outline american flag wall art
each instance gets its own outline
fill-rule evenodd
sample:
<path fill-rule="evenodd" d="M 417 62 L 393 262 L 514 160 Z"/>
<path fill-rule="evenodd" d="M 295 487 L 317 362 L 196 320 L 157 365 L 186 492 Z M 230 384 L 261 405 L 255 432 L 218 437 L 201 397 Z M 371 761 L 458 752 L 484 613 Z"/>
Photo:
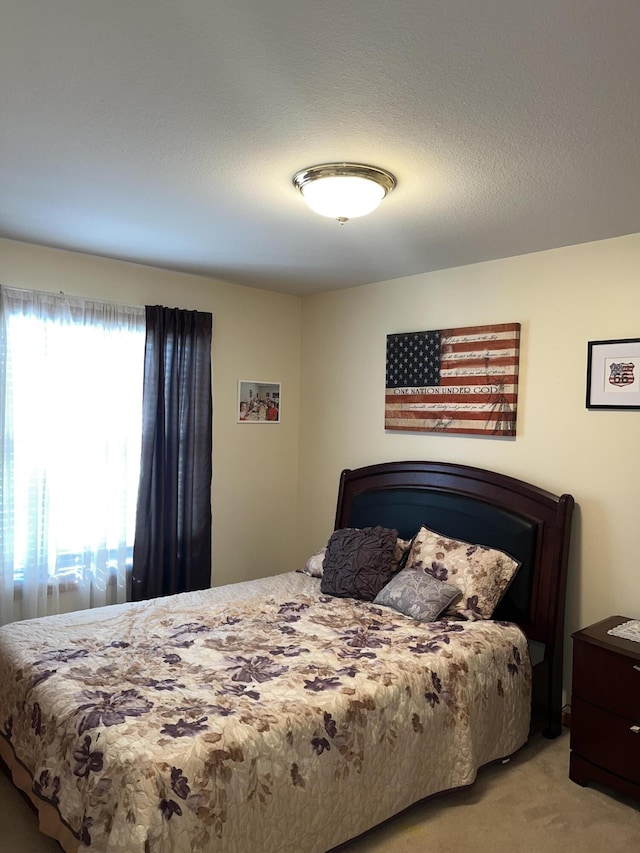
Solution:
<path fill-rule="evenodd" d="M 393 334 L 387 335 L 385 414 L 385 429 L 391 430 L 442 432 L 479 435 L 515 436 L 516 430 L 520 324 L 512 323 Z"/>

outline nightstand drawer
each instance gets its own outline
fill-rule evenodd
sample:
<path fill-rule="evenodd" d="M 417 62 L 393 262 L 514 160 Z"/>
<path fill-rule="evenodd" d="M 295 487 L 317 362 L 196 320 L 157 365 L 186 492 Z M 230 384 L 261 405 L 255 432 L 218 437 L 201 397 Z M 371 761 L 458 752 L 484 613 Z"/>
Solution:
<path fill-rule="evenodd" d="M 640 662 L 636 659 L 575 639 L 573 661 L 573 693 L 591 703 L 640 723 Z"/>
<path fill-rule="evenodd" d="M 640 731 L 635 734 L 631 727 L 637 725 L 640 729 L 640 719 L 630 720 L 596 707 L 574 695 L 571 704 L 571 749 L 587 760 L 635 783 L 640 783 Z"/>

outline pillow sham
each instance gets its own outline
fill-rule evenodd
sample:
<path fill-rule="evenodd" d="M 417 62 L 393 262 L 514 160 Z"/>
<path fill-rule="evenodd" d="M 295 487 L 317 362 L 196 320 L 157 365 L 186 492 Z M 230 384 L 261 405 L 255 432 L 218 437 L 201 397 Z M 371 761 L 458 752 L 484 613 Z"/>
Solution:
<path fill-rule="evenodd" d="M 435 621 L 446 608 L 462 595 L 460 589 L 419 570 L 404 568 L 396 574 L 391 579 L 375 598 L 373 603 L 389 607 L 417 620 L 425 622 Z"/>
<path fill-rule="evenodd" d="M 303 568 L 298 571 L 305 573 L 312 577 L 322 578 L 323 572 L 323 564 L 327 548 L 325 545 L 324 547 L 317 552 L 311 555 L 307 560 Z"/>
<path fill-rule="evenodd" d="M 377 526 L 372 528 L 345 528 L 334 531 L 329 540 L 323 566 L 321 589 L 323 593 L 339 597 L 348 597 L 372 601 L 381 589 L 386 585 L 393 575 L 395 554 L 398 535 L 397 531 Z"/>
<path fill-rule="evenodd" d="M 394 556 L 394 566 L 393 571 L 396 572 L 400 570 L 405 566 L 409 556 L 412 540 L 407 540 L 398 538 L 396 544 Z"/>
<path fill-rule="evenodd" d="M 407 568 L 420 570 L 439 580 L 447 582 L 459 588 L 462 594 L 459 600 L 450 604 L 446 610 L 445 615 L 461 616 L 468 619 L 490 619 L 521 563 L 503 551 L 446 537 L 423 526 L 415 536 L 407 563 Z"/>

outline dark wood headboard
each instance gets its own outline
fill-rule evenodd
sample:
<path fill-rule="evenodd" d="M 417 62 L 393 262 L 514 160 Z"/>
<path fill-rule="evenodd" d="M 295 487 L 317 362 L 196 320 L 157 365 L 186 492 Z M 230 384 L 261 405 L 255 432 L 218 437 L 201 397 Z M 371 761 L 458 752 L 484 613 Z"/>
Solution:
<path fill-rule="evenodd" d="M 564 616 L 567 568 L 574 498 L 568 494 L 556 496 L 535 486 L 502 474 L 464 465 L 436 462 L 391 462 L 342 471 L 334 528 L 380 526 L 396 528 L 402 538 L 411 538 L 423 524 L 445 535 L 503 550 L 520 560 L 522 565 L 493 618 L 516 622 L 527 635 L 533 666 L 532 731 L 540 730 L 548 737 L 556 737 L 561 732 Z"/>

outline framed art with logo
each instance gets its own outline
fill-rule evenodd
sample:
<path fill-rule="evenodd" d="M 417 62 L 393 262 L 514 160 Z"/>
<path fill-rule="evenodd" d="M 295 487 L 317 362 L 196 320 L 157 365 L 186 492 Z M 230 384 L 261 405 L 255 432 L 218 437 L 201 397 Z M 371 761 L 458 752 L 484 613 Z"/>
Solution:
<path fill-rule="evenodd" d="M 590 409 L 640 409 L 640 339 L 588 341 L 586 407 Z"/>

